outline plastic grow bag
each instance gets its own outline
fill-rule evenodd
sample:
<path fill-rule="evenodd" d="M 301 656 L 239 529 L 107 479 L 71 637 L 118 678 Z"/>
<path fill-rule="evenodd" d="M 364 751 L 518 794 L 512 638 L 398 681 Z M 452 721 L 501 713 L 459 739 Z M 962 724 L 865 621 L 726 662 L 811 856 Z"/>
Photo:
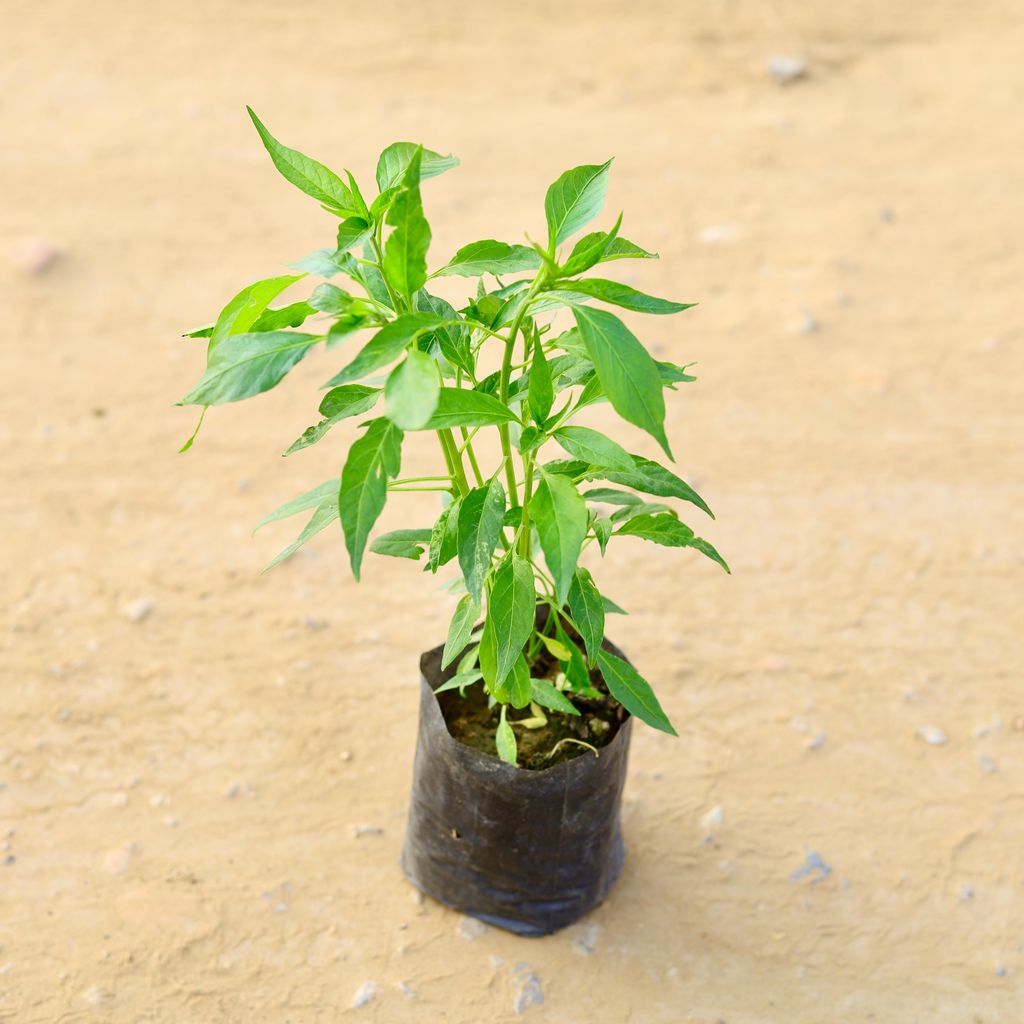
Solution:
<path fill-rule="evenodd" d="M 406 876 L 418 889 L 447 906 L 520 935 L 540 937 L 572 924 L 603 900 L 620 872 L 624 857 L 620 810 L 632 724 L 628 715 L 598 757 L 588 752 L 543 770 L 521 769 L 459 742 L 449 732 L 433 690 L 454 672 L 440 670 L 442 646 L 421 655 L 420 714 L 408 827 L 400 864 Z M 604 647 L 621 658 L 625 655 L 607 640 Z"/>

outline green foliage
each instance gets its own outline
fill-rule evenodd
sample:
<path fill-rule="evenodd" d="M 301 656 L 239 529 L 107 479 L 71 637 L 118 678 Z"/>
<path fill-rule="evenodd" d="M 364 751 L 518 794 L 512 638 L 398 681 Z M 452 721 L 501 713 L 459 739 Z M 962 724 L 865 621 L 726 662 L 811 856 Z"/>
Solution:
<path fill-rule="evenodd" d="M 354 576 L 359 580 L 362 560 L 369 533 L 384 507 L 387 496 L 387 480 L 397 476 L 400 468 L 402 432 L 386 418 L 377 418 L 371 422 L 365 434 L 352 445 L 342 471 L 338 500 L 338 505 L 342 526 Z"/>
<path fill-rule="evenodd" d="M 419 561 L 431 575 L 456 564 L 460 595 L 443 649 L 442 664 L 456 672 L 440 691 L 481 685 L 499 708 L 497 755 L 513 766 L 518 758 L 515 731 L 552 715 L 579 715 L 573 697 L 601 697 L 600 682 L 628 711 L 657 729 L 674 732 L 650 686 L 630 664 L 604 649 L 605 616 L 624 611 L 601 592 L 586 561 L 629 536 L 669 548 L 693 548 L 729 571 L 716 549 L 681 521 L 670 500 L 688 502 L 711 516 L 709 506 L 682 477 L 577 418 L 603 401 L 623 420 L 645 431 L 672 457 L 665 431 L 665 392 L 694 379 L 685 366 L 654 360 L 627 324 L 601 303 L 635 314 L 670 315 L 690 307 L 587 272 L 622 259 L 652 259 L 657 255 L 620 236 L 621 223 L 577 237 L 568 254 L 559 249 L 601 214 L 611 163 L 573 167 L 551 185 L 545 197 L 546 246 L 483 239 L 464 245 L 431 273 L 428 261 L 431 232 L 422 201 L 421 183 L 457 165 L 456 159 L 406 141 L 387 146 L 376 165 L 377 196 L 364 198 L 356 180 L 280 143 L 250 110 L 260 137 L 280 173 L 334 216 L 333 243 L 290 265 L 296 272 L 256 281 L 238 292 L 211 323 L 188 334 L 208 340 L 205 373 L 181 403 L 209 407 L 270 391 L 321 341 L 333 373 L 318 407 L 320 418 L 286 449 L 292 455 L 322 440 L 346 419 L 359 425 L 337 479 L 328 480 L 269 513 L 259 527 L 305 512 L 309 517 L 298 536 L 269 563 L 272 568 L 339 519 L 354 576 L 360 578 L 365 553 Z M 423 490 L 437 492 L 443 503 L 434 523 L 373 534 L 390 497 Z M 434 475 L 400 478 L 404 433 L 433 432 L 442 456 Z M 460 309 L 426 289 L 475 279 Z M 273 308 L 282 292 L 315 276 L 306 296 Z M 563 310 L 576 324 L 559 334 L 552 331 L 550 317 Z M 531 717 L 509 721 L 507 708 L 532 708 Z"/>

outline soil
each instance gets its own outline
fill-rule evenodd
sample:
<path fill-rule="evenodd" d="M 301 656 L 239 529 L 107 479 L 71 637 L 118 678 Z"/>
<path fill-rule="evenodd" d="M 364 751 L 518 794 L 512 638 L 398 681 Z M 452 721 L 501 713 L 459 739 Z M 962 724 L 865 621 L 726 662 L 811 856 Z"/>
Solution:
<path fill-rule="evenodd" d="M 547 710 L 547 724 L 539 728 L 518 727 L 515 723 L 533 715 L 529 708 L 519 711 L 509 710 L 507 720 L 513 724 L 517 741 L 517 764 L 523 769 L 542 770 L 579 756 L 595 756 L 593 748 L 600 749 L 613 739 L 626 715 L 625 708 L 610 696 L 599 672 L 591 670 L 591 687 L 605 695 L 599 698 L 573 694 L 570 699 L 580 712 L 578 717 Z M 500 718 L 499 707 L 488 707 L 488 698 L 480 684 L 467 687 L 464 696 L 458 689 L 438 694 L 440 706 L 450 733 L 460 742 L 494 756 L 495 737 Z M 544 653 L 531 668 L 531 677 L 541 679 L 550 678 L 553 682 L 559 663 Z"/>
<path fill-rule="evenodd" d="M 264 1023 L 621 1024 L 1016 1024 L 1024 1018 L 1024 601 L 1024 226 L 1024 7 L 1016 0 L 852 0 L 848 3 L 718 0 L 327 4 L 320 0 L 55 0 L 0 4 L 0 332 L 0 1016 L 4 1024 L 260 1024 Z M 621 233 L 662 258 L 610 264 L 608 276 L 695 307 L 676 317 L 622 316 L 659 355 L 700 375 L 667 399 L 677 471 L 696 485 L 718 517 L 682 516 L 730 560 L 731 578 L 698 554 L 624 540 L 586 558 L 600 588 L 629 611 L 612 633 L 656 691 L 680 738 L 635 724 L 623 808 L 627 863 L 608 900 L 581 924 L 543 940 L 521 941 L 418 898 L 399 870 L 417 722 L 419 654 L 444 637 L 455 601 L 413 563 L 368 555 L 357 586 L 335 527 L 265 577 L 257 571 L 301 530 L 297 520 L 250 531 L 271 508 L 336 475 L 354 428 L 282 460 L 280 454 L 316 417 L 320 385 L 346 361 L 346 351 L 310 355 L 275 392 L 210 413 L 193 449 L 177 455 L 195 420 L 173 403 L 199 379 L 202 345 L 179 335 L 211 319 L 237 289 L 332 241 L 329 216 L 277 175 L 245 115 L 248 102 L 282 140 L 370 182 L 379 149 L 400 138 L 459 155 L 463 166 L 424 184 L 435 265 L 471 239 L 541 237 L 544 188 L 568 166 L 615 157 L 603 228 L 625 209 Z M 411 494 L 385 511 L 380 529 L 426 526 L 437 510 L 430 494 Z M 657 446 L 595 405 L 586 423 L 657 459 Z M 433 475 L 439 458 L 430 438 L 408 436 L 402 472 Z M 801 58 L 805 73 L 781 82 L 768 68 L 775 55 Z"/>

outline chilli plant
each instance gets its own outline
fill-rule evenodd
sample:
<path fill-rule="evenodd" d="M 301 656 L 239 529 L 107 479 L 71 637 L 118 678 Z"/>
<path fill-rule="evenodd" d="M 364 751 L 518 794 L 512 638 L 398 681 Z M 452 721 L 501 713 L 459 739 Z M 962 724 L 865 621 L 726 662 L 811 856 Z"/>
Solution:
<path fill-rule="evenodd" d="M 577 715 L 573 695 L 599 696 L 597 678 L 628 711 L 655 728 L 675 734 L 651 687 L 630 664 L 603 648 L 605 614 L 622 610 L 602 594 L 578 557 L 592 543 L 602 552 L 617 537 L 636 537 L 669 547 L 694 548 L 729 570 L 716 549 L 681 521 L 673 507 L 649 497 L 681 499 L 712 515 L 705 501 L 675 473 L 576 420 L 585 409 L 606 401 L 621 418 L 647 432 L 672 459 L 664 427 L 665 391 L 695 379 L 682 367 L 652 357 L 618 316 L 594 304 L 661 316 L 690 308 L 588 272 L 613 261 L 656 257 L 620 235 L 621 214 L 609 230 L 586 233 L 566 252 L 562 247 L 602 210 L 610 163 L 574 167 L 554 181 L 545 195 L 546 240 L 523 245 L 488 239 L 469 243 L 431 272 L 427 258 L 431 232 L 421 200 L 421 183 L 456 166 L 458 160 L 403 141 L 385 148 L 376 166 L 377 195 L 368 203 L 350 171 L 342 178 L 317 161 L 279 143 L 250 109 L 254 124 L 278 171 L 338 220 L 336 243 L 292 265 L 296 273 L 259 280 L 238 292 L 213 323 L 188 335 L 207 339 L 207 371 L 180 404 L 207 407 L 246 399 L 273 388 L 314 348 L 321 345 L 341 362 L 318 406 L 321 418 L 288 447 L 287 454 L 319 442 L 342 420 L 363 417 L 337 477 L 283 505 L 259 525 L 312 509 L 304 530 L 267 567 L 277 564 L 338 519 L 357 580 L 366 552 L 425 561 L 429 573 L 457 561 L 460 595 L 445 643 L 442 668 L 458 662 L 446 689 L 481 684 L 499 711 L 495 745 L 502 760 L 516 763 L 515 725 L 542 726 L 547 713 Z M 435 523 L 369 537 L 389 496 L 424 490 L 439 491 L 443 505 Z M 402 477 L 402 438 L 415 430 L 435 433 L 442 458 L 436 475 Z M 476 280 L 472 294 L 459 310 L 430 289 L 435 280 L 454 277 Z M 271 306 L 280 293 L 304 277 L 347 278 L 346 288 L 325 280 L 304 300 Z M 564 311 L 572 325 L 558 331 L 551 321 Z M 508 708 L 530 711 L 514 722 Z M 316 318 L 316 330 L 296 330 Z M 361 331 L 369 338 L 352 353 Z"/>

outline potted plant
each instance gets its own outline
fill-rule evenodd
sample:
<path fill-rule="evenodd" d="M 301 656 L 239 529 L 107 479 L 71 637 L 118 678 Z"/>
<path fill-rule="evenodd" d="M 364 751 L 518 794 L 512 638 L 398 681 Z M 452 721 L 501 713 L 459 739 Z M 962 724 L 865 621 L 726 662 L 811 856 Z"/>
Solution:
<path fill-rule="evenodd" d="M 337 219 L 336 243 L 299 261 L 290 272 L 242 288 L 213 323 L 188 335 L 207 340 L 207 370 L 182 403 L 207 407 L 246 399 L 275 387 L 298 362 L 319 346 L 336 365 L 319 404 L 320 419 L 289 446 L 288 454 L 340 433 L 332 428 L 350 418 L 359 426 L 339 476 L 277 508 L 263 523 L 311 510 L 307 525 L 271 566 L 339 519 L 354 576 L 359 580 L 366 552 L 422 561 L 431 574 L 451 565 L 459 595 L 446 640 L 421 658 L 421 705 L 412 802 L 402 866 L 414 884 L 446 904 L 524 934 L 543 934 L 572 922 L 603 898 L 622 865 L 619 801 L 633 717 L 668 733 L 676 734 L 647 681 L 605 635 L 605 616 L 622 610 L 603 594 L 579 555 L 627 537 L 696 550 L 729 570 L 713 546 L 695 534 L 662 499 L 675 498 L 711 514 L 702 498 L 674 472 L 578 421 L 585 409 L 606 401 L 621 418 L 647 432 L 672 459 L 664 428 L 665 392 L 694 379 L 683 367 L 654 359 L 610 306 L 648 314 L 673 314 L 689 308 L 592 273 L 612 261 L 655 257 L 620 234 L 621 214 L 608 231 L 579 232 L 601 212 L 610 163 L 571 168 L 546 190 L 544 243 L 512 244 L 489 239 L 468 243 L 431 272 L 427 257 L 431 234 L 421 199 L 421 182 L 456 166 L 457 160 L 410 143 L 396 142 L 381 153 L 376 170 L 377 195 L 368 202 L 351 172 L 344 177 L 276 140 L 250 109 L 250 115 L 278 171 Z M 386 501 L 411 490 L 436 490 L 441 500 L 436 520 L 370 538 Z M 403 436 L 412 430 L 433 432 L 441 450 L 436 474 L 413 477 L 401 475 Z M 459 309 L 432 290 L 443 277 L 476 280 Z M 324 278 L 306 299 L 271 305 L 284 290 L 306 276 Z"/>

